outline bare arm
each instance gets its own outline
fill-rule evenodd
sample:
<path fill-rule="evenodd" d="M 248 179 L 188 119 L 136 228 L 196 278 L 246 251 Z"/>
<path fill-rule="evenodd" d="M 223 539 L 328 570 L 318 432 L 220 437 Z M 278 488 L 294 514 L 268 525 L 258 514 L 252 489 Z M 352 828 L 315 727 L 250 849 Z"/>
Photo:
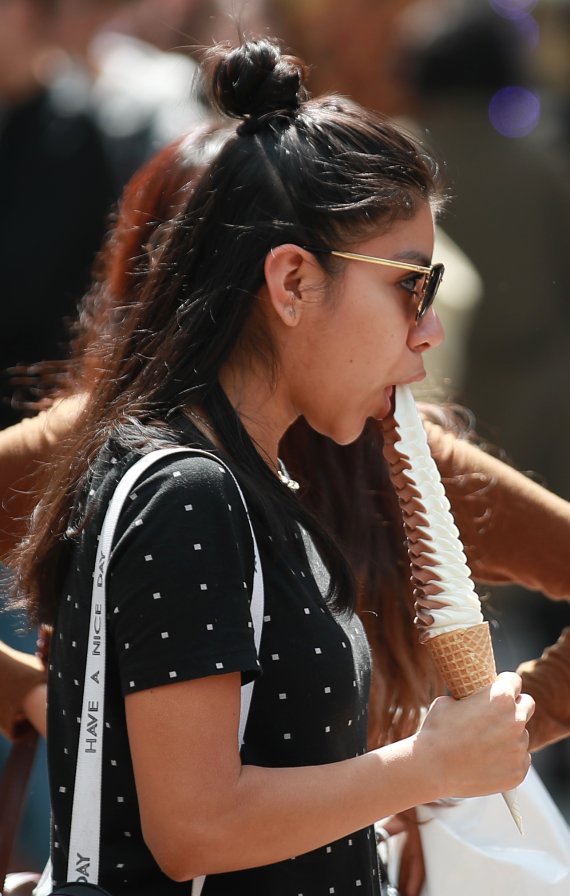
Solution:
<path fill-rule="evenodd" d="M 239 706 L 239 677 L 238 673 L 170 685 L 129 695 L 126 699 L 127 719 L 144 839 L 165 873 L 177 880 L 275 862 L 315 849 L 372 823 L 376 819 L 443 796 L 486 793 L 511 788 L 521 781 L 528 769 L 527 736 L 523 725 L 532 711 L 532 700 L 524 696 L 517 700 L 520 682 L 512 673 L 504 673 L 492 687 L 460 702 L 440 697 L 432 707 L 420 732 L 411 738 L 355 758 L 327 765 L 296 768 L 265 768 L 241 765 L 237 745 Z"/>
<path fill-rule="evenodd" d="M 47 684 L 41 683 L 32 688 L 23 701 L 22 709 L 27 719 L 42 736 L 47 737 Z"/>
<path fill-rule="evenodd" d="M 40 733 L 45 735 L 46 723 L 46 693 L 45 684 L 46 674 L 41 660 L 34 656 L 14 649 L 0 641 L 0 733 L 10 739 L 17 736 L 26 719 L 32 723 Z"/>
<path fill-rule="evenodd" d="M 565 628 L 554 645 L 546 649 L 539 659 L 527 661 L 519 666 L 518 671 L 523 680 L 523 687 L 537 700 L 537 712 L 529 724 L 530 744 L 531 750 L 536 750 L 570 736 L 570 628 Z"/>
<path fill-rule="evenodd" d="M 0 558 L 4 558 L 26 532 L 29 518 L 40 496 L 41 469 L 52 459 L 58 443 L 71 433 L 86 399 L 82 393 L 59 401 L 48 410 L 0 431 Z"/>

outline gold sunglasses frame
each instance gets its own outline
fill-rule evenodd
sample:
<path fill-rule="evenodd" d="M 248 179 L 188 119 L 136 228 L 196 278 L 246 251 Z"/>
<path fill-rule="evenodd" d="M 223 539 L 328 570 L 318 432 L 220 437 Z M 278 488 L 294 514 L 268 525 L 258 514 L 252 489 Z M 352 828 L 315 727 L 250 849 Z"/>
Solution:
<path fill-rule="evenodd" d="M 416 322 L 422 319 L 432 305 L 434 299 L 444 274 L 445 269 L 443 264 L 439 263 L 429 266 L 423 266 L 405 262 L 402 262 L 349 252 L 334 250 L 328 250 L 328 254 L 349 260 L 363 261 L 369 263 L 392 267 L 408 271 L 422 273 L 428 275 L 418 306 L 416 314 Z M 430 298 L 428 304 L 425 303 L 424 298 L 429 283 L 434 274 L 438 277 L 438 281 Z"/>

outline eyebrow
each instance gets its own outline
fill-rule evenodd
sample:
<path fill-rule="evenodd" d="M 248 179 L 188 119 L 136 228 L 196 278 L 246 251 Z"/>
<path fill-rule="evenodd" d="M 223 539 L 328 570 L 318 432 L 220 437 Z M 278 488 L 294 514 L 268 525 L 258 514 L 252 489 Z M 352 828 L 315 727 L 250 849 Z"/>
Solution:
<path fill-rule="evenodd" d="M 407 250 L 397 253 L 392 256 L 392 260 L 400 262 L 406 262 L 406 261 L 426 267 L 430 267 L 432 263 L 431 259 L 423 253 L 416 250 Z"/>

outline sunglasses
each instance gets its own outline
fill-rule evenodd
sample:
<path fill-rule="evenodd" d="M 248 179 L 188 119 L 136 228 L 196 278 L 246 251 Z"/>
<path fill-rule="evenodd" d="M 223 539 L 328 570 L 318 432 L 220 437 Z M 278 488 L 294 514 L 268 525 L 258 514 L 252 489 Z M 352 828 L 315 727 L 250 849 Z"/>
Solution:
<path fill-rule="evenodd" d="M 314 254 L 326 254 L 350 260 L 360 261 L 397 268 L 402 270 L 420 273 L 425 276 L 418 283 L 418 290 L 417 294 L 418 302 L 415 318 L 416 322 L 420 321 L 425 315 L 433 303 L 444 274 L 444 265 L 440 263 L 428 266 L 423 266 L 365 255 L 355 253 L 325 249 L 318 249 L 310 247 L 303 247 Z"/>

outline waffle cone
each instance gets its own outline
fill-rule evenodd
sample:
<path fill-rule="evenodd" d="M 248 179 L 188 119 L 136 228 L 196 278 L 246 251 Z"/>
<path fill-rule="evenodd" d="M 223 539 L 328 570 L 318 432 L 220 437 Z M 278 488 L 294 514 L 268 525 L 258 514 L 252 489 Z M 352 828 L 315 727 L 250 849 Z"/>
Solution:
<path fill-rule="evenodd" d="M 473 693 L 492 683 L 497 677 L 495 662 L 488 623 L 484 622 L 470 627 L 439 635 L 426 641 L 428 649 L 452 696 L 456 699 L 460 699 Z"/>

